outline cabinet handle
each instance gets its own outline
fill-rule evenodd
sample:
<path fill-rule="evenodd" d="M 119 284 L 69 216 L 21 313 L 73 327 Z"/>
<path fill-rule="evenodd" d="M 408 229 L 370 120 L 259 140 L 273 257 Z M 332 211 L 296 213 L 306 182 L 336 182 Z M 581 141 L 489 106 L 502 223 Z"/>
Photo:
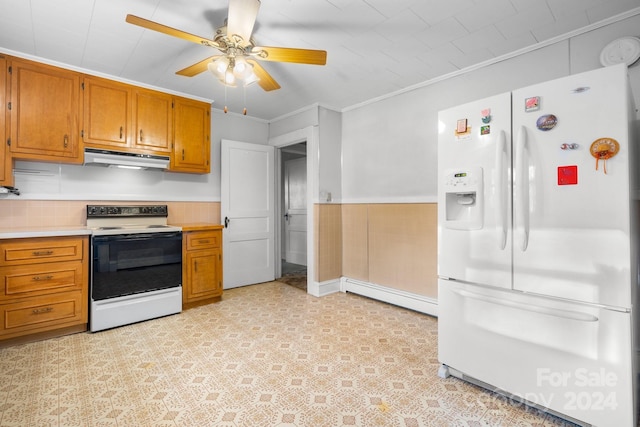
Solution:
<path fill-rule="evenodd" d="M 41 314 L 49 313 L 49 312 L 53 311 L 53 307 L 45 307 L 47 308 L 34 309 L 33 308 L 32 313 L 36 315 Z"/>
<path fill-rule="evenodd" d="M 119 138 L 122 139 L 123 137 L 123 128 L 121 125 L 119 131 Z"/>
<path fill-rule="evenodd" d="M 185 158 L 185 152 L 183 148 L 182 150 L 182 159 L 184 162 Z"/>
<path fill-rule="evenodd" d="M 68 144 L 69 138 L 67 134 L 65 134 L 63 139 L 64 143 L 63 142 L 64 148 L 66 148 L 68 147 Z"/>
<path fill-rule="evenodd" d="M 143 131 L 144 130 L 140 129 L 139 134 L 139 141 L 142 142 L 143 140 Z"/>
<path fill-rule="evenodd" d="M 42 251 L 34 251 L 31 253 L 35 256 L 44 256 L 51 255 L 54 253 L 53 250 L 46 250 Z"/>
<path fill-rule="evenodd" d="M 31 279 L 34 281 L 38 281 L 49 280 L 53 279 L 53 277 L 52 275 L 48 275 L 46 276 L 35 276 Z"/>
<path fill-rule="evenodd" d="M 203 239 L 199 239 L 199 243 L 203 244 L 207 244 L 211 242 L 208 239 L 204 240 Z"/>
<path fill-rule="evenodd" d="M 194 263 L 194 270 L 197 274 L 197 267 L 198 263 L 196 260 Z"/>

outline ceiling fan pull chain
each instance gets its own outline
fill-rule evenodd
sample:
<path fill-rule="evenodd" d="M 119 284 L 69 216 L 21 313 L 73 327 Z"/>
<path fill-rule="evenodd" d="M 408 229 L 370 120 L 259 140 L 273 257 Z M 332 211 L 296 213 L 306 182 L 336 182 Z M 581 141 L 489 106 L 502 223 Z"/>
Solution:
<path fill-rule="evenodd" d="M 224 85 L 224 96 L 225 100 L 224 113 L 226 114 L 228 112 L 227 103 L 227 87 L 228 86 Z"/>
<path fill-rule="evenodd" d="M 247 114 L 246 101 L 246 87 L 247 86 L 243 85 L 243 100 L 244 106 L 243 111 L 243 115 L 245 115 Z"/>

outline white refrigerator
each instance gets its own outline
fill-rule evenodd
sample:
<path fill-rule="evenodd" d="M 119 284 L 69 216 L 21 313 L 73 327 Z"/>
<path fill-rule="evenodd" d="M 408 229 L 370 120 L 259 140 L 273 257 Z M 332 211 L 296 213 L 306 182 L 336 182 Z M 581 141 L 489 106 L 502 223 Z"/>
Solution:
<path fill-rule="evenodd" d="M 438 267 L 439 332 L 438 349 L 441 377 L 452 375 L 483 386 L 516 401 L 523 401 L 581 425 L 636 427 L 637 417 L 637 296 L 638 278 L 636 169 L 640 166 L 633 153 L 632 129 L 635 112 L 628 87 L 626 66 L 619 65 L 561 78 L 439 112 L 438 167 Z"/>

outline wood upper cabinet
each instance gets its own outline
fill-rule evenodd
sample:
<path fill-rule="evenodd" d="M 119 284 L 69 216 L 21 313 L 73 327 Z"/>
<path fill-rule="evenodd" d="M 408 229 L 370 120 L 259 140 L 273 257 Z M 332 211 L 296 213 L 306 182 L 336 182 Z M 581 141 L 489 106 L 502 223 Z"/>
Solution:
<path fill-rule="evenodd" d="M 9 59 L 11 87 L 10 122 L 10 150 L 13 157 L 46 161 L 61 161 L 69 163 L 82 163 L 83 153 L 79 146 L 80 82 L 79 73 L 18 58 Z"/>
<path fill-rule="evenodd" d="M 173 111 L 172 107 L 173 99 L 172 95 L 160 92 L 139 88 L 133 88 L 133 97 L 134 131 L 132 147 L 147 151 L 152 151 L 158 154 L 170 155 L 173 130 Z"/>
<path fill-rule="evenodd" d="M 173 126 L 172 95 L 141 88 L 118 82 L 86 75 L 83 79 L 84 92 L 83 125 L 82 135 L 85 146 L 98 148 L 164 155 L 170 155 Z"/>
<path fill-rule="evenodd" d="M 174 97 L 174 138 L 170 170 L 179 172 L 210 173 L 210 104 L 184 98 Z"/>
<path fill-rule="evenodd" d="M 9 132 L 6 107 L 7 103 L 7 96 L 9 89 L 7 82 L 7 61 L 4 56 L 0 55 L 0 136 L 2 137 L 0 149 L 0 185 L 13 186 L 12 162 L 10 156 L 9 149 L 7 143 L 8 138 L 10 137 Z"/>
<path fill-rule="evenodd" d="M 84 76 L 82 85 L 83 91 L 83 114 L 82 135 L 85 145 L 108 149 L 123 149 L 130 146 L 132 131 L 131 127 L 132 89 L 130 85 L 96 77 Z"/>

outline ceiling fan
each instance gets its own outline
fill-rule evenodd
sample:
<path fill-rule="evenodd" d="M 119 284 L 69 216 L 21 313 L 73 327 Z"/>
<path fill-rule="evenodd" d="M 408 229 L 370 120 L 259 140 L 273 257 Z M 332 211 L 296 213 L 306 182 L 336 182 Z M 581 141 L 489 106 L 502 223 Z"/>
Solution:
<path fill-rule="evenodd" d="M 191 77 L 201 73 L 208 69 L 227 86 L 235 86 L 236 80 L 243 80 L 245 85 L 255 82 L 265 91 L 278 90 L 280 86 L 256 60 L 321 65 L 326 65 L 326 51 L 280 47 L 256 46 L 252 36 L 252 32 L 260 5 L 260 0 L 230 0 L 226 24 L 216 30 L 213 40 L 195 35 L 142 18 L 129 14 L 126 18 L 126 22 L 219 50 L 222 54 L 214 55 L 176 72 L 176 74 Z"/>

